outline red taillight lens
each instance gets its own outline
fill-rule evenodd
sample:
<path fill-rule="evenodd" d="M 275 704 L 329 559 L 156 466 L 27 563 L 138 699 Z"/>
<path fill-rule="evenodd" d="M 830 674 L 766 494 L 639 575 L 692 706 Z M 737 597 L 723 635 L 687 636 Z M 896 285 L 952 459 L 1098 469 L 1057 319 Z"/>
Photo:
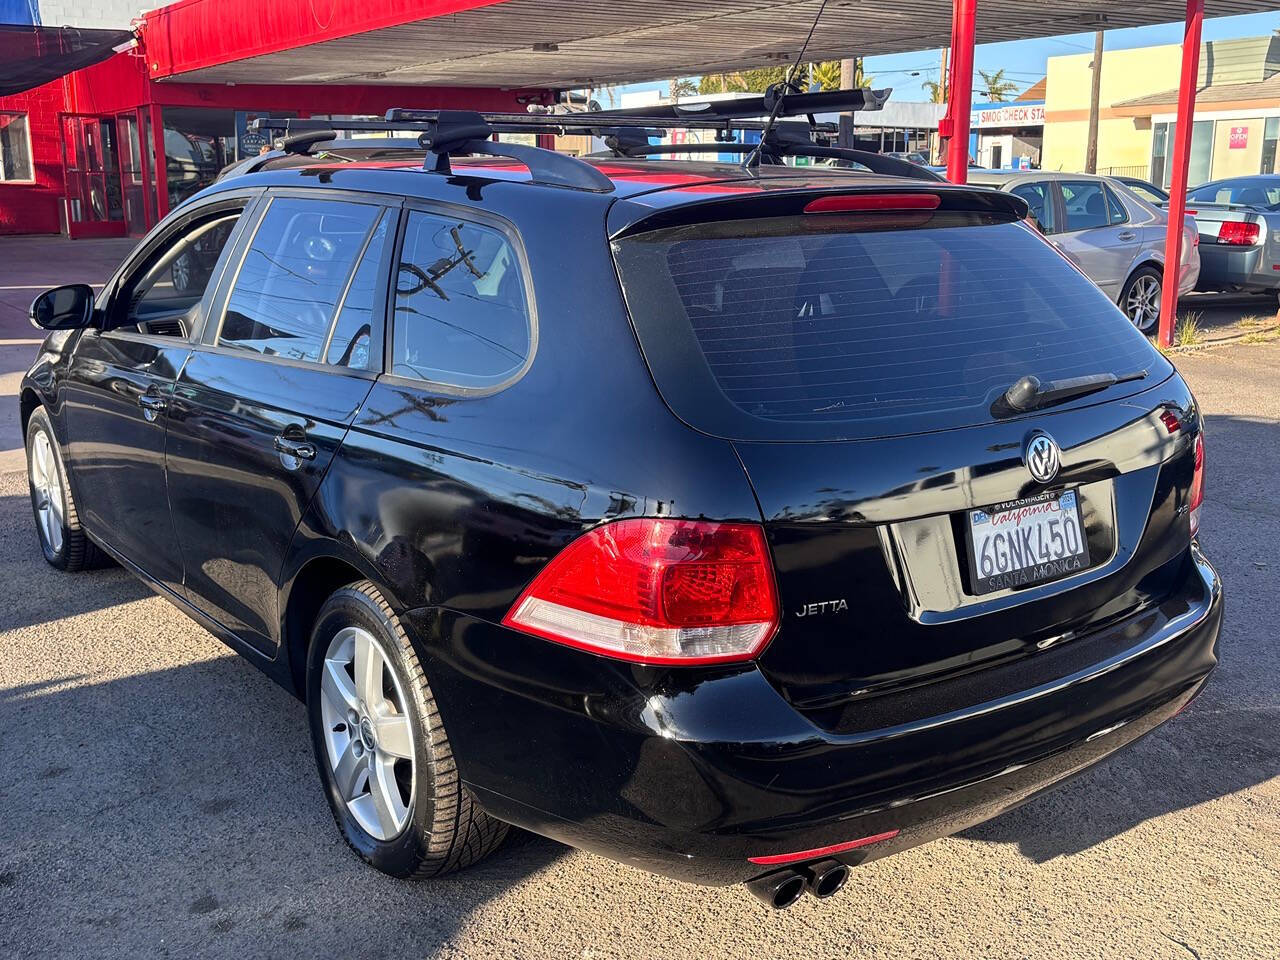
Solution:
<path fill-rule="evenodd" d="M 1217 242 L 1221 244 L 1238 245 L 1254 245 L 1260 235 L 1260 225 L 1256 222 L 1224 221 L 1220 226 Z"/>
<path fill-rule="evenodd" d="M 870 193 L 819 197 L 805 205 L 804 214 L 874 211 L 929 210 L 937 209 L 941 202 L 941 197 L 936 194 L 926 193 Z"/>
<path fill-rule="evenodd" d="M 704 664 L 747 660 L 757 655 L 771 638 L 779 622 L 779 607 L 763 529 L 755 525 L 668 519 L 628 519 L 600 526 L 568 545 L 533 581 L 504 618 L 504 624 L 561 643 L 629 661 L 657 664 Z"/>
<path fill-rule="evenodd" d="M 1194 470 L 1192 483 L 1189 494 L 1190 531 L 1193 538 L 1197 535 L 1200 525 L 1200 509 L 1204 499 L 1204 477 L 1205 459 L 1203 437 L 1203 432 L 1196 436 L 1194 448 Z"/>

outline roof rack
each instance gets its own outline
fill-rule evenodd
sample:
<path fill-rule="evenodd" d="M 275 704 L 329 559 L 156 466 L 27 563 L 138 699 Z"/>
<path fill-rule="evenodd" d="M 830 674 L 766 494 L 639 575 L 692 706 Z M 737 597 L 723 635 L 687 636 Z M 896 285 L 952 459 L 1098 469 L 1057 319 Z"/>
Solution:
<path fill-rule="evenodd" d="M 800 153 L 801 149 L 833 150 L 813 143 L 810 136 L 817 129 L 835 128 L 815 122 L 816 112 L 878 110 L 884 106 L 892 90 L 850 90 L 809 93 L 788 92 L 776 84 L 761 96 L 609 111 L 549 113 L 485 113 L 457 110 L 423 110 L 399 108 L 388 110 L 383 120 L 328 121 L 257 117 L 251 129 L 282 133 L 277 149 L 226 168 L 221 176 L 239 175 L 316 156 L 350 160 L 353 150 L 367 156 L 369 149 L 425 150 L 424 169 L 436 173 L 451 173 L 450 155 L 475 154 L 511 158 L 527 166 L 534 182 L 597 192 L 612 192 L 614 183 L 595 167 L 567 154 L 490 139 L 496 134 L 512 132 L 602 136 L 617 157 L 690 151 L 649 148 L 649 138 L 677 128 L 715 131 L 717 144 L 733 149 L 737 145 L 735 131 L 765 131 L 767 139 L 764 154 L 775 161 L 783 156 L 831 156 L 854 160 L 874 169 L 864 158 L 827 153 Z M 420 132 L 416 140 L 377 141 L 339 139 L 339 132 Z M 757 118 L 776 112 L 776 117 L 807 117 L 808 124 L 780 124 L 769 130 L 768 123 Z"/>

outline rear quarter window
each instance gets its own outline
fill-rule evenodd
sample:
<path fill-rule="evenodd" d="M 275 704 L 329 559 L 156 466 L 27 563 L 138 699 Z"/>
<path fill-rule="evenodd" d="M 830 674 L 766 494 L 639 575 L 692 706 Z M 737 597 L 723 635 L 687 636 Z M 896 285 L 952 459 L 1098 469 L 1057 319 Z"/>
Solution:
<path fill-rule="evenodd" d="M 989 222 L 976 215 L 950 213 L 905 219 L 894 217 L 789 217 L 679 227 L 616 240 L 614 252 L 639 340 L 661 392 L 675 412 L 699 430 L 734 439 L 837 439 L 908 434 L 989 422 L 993 401 L 1025 374 L 1048 380 L 1098 373 L 1148 372 L 1147 387 L 1173 370 L 1107 297 L 1024 223 Z M 1144 385 L 1133 382 L 1093 396 L 1092 401 L 1134 393 Z"/>

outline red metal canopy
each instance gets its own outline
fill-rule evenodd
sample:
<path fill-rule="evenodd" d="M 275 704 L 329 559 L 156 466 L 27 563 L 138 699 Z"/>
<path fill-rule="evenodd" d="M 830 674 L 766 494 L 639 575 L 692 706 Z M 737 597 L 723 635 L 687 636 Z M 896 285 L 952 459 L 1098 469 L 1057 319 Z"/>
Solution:
<path fill-rule="evenodd" d="M 679 4 L 632 0 L 181 0 L 144 16 L 141 31 L 152 77 L 232 83 L 385 83 L 478 86 L 571 87 L 596 86 L 786 63 L 796 57 L 821 0 L 685 0 Z M 952 0 L 833 0 L 827 4 L 807 55 L 812 60 L 928 49 L 951 43 Z M 1175 21 L 1184 17 L 1183 0 L 1136 0 L 1122 4 L 1109 0 L 977 0 L 976 35 L 981 43 Z M 1264 0 L 1207 0 L 1207 16 L 1218 16 L 1274 9 L 1277 3 Z"/>

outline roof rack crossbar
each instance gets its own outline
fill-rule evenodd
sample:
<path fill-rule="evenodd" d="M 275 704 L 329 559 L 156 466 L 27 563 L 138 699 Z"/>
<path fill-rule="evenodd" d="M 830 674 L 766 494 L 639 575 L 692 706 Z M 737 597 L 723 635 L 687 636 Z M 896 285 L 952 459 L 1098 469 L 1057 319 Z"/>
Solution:
<path fill-rule="evenodd" d="M 596 192 L 613 192 L 613 181 L 591 165 L 569 155 L 518 144 L 494 142 L 488 139 L 495 131 L 482 114 L 469 111 L 420 111 L 411 119 L 402 119 L 395 110 L 388 111 L 389 119 L 375 125 L 365 121 L 358 129 L 405 130 L 407 123 L 424 128 L 415 145 L 425 152 L 424 170 L 448 175 L 451 171 L 449 157 L 455 154 L 478 154 L 514 159 L 528 167 L 533 182 Z M 280 140 L 280 149 L 257 158 L 261 163 L 236 168 L 236 174 L 260 169 L 273 159 L 291 155 L 310 155 L 323 144 L 326 152 L 334 152 L 338 143 L 350 149 L 380 147 L 380 140 L 374 137 L 364 141 L 339 140 L 331 120 L 317 126 L 307 122 L 300 131 L 298 121 L 283 121 L 283 126 L 258 121 L 258 129 L 285 130 L 286 136 Z M 404 141 L 399 140 L 396 147 L 403 148 Z M 336 124 L 350 130 L 343 121 Z"/>

